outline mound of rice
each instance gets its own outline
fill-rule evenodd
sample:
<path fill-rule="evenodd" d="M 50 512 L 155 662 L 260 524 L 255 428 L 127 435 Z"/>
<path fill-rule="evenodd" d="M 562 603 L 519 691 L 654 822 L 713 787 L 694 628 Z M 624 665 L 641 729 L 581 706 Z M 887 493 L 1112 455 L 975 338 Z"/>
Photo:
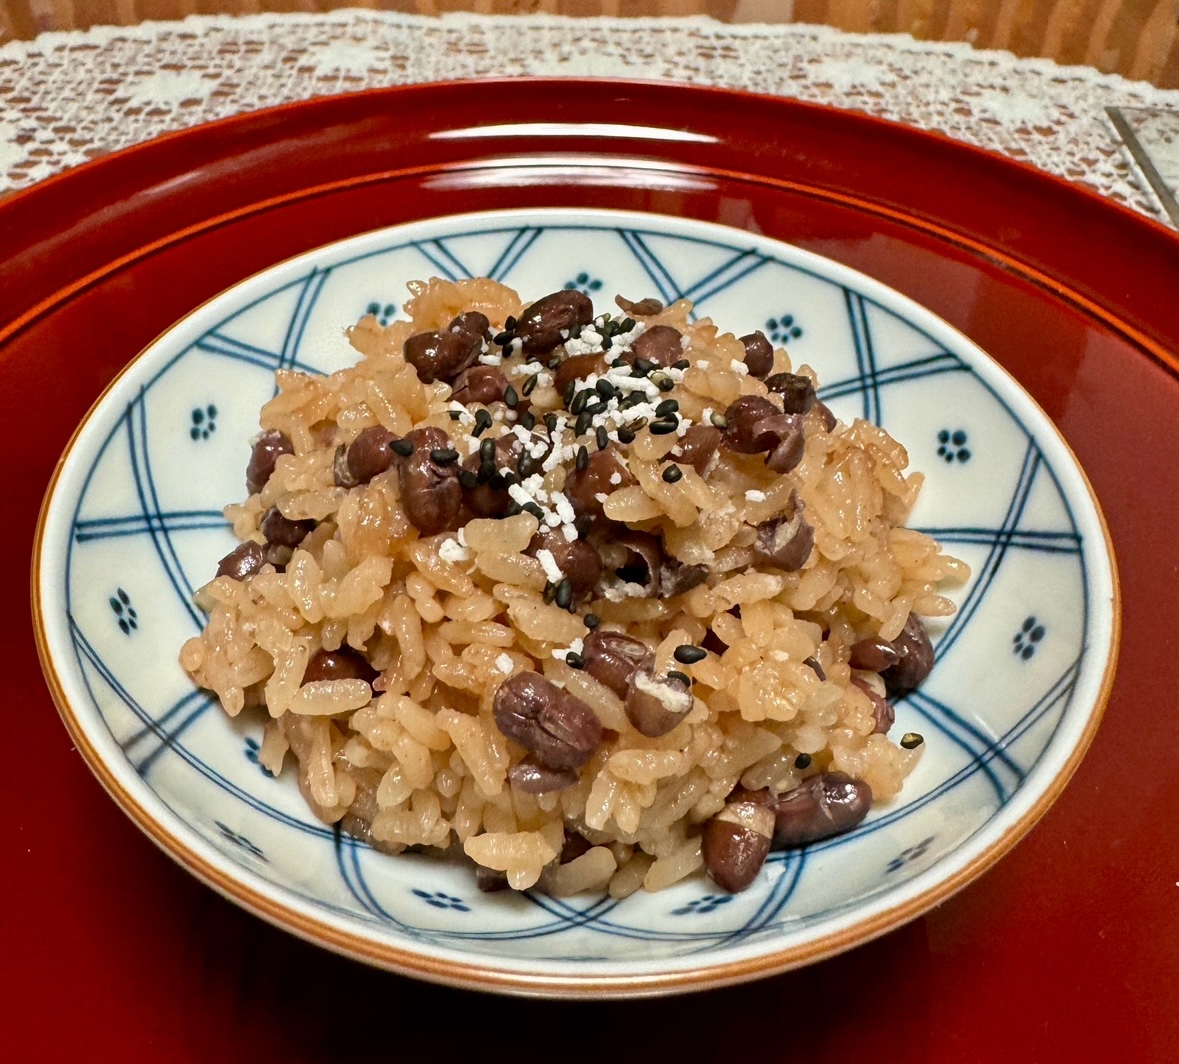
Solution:
<path fill-rule="evenodd" d="M 901 527 L 922 485 L 903 448 L 882 429 L 864 421 L 837 423 L 818 402 L 804 414 L 805 450 L 786 474 L 769 469 L 765 455 L 720 448 L 700 468 L 674 462 L 688 427 L 716 424 L 742 395 L 782 401 L 764 382 L 775 373 L 817 379 L 776 349 L 770 372 L 751 373 L 745 344 L 707 320 L 689 321 L 689 303 L 632 305 L 634 314 L 595 318 L 537 360 L 510 333 L 529 308 L 514 291 L 488 279 L 414 284 L 406 320 L 383 327 L 370 315 L 349 330 L 358 364 L 324 378 L 280 370 L 277 395 L 261 410 L 261 427 L 290 441 L 260 490 L 225 510 L 236 534 L 262 558 L 245 574 L 217 576 L 196 594 L 208 626 L 181 649 L 181 664 L 233 717 L 252 706 L 269 715 L 258 759 L 275 776 L 289 759 L 313 813 L 387 852 L 459 848 L 483 870 L 482 883 L 553 892 L 659 890 L 702 869 L 701 829 L 736 794 L 786 795 L 817 773 L 843 773 L 867 784 L 875 803 L 894 798 L 924 749 L 897 744 L 881 729 L 877 708 L 885 687 L 878 672 L 850 667 L 854 645 L 898 639 L 911 616 L 945 616 L 954 610 L 937 586 L 969 575 L 929 537 Z M 465 505 L 449 528 L 425 535 L 406 514 L 398 459 L 362 484 L 340 475 L 341 456 L 363 431 L 381 426 L 394 441 L 428 425 L 446 433 L 460 470 L 488 439 L 544 433 L 547 441 L 501 514 L 478 518 Z M 567 787 L 537 793 L 518 784 L 511 771 L 532 755 L 497 726 L 494 697 L 507 676 L 538 672 L 590 708 L 602 725 L 601 738 Z M 701 583 L 663 598 L 616 559 L 592 590 L 570 605 L 554 599 L 562 575 L 533 541 L 540 527 L 599 537 L 603 557 L 630 533 L 646 533 L 673 566 L 701 566 Z M 624 632 L 654 652 L 653 676 L 691 675 L 691 709 L 664 735 L 637 731 L 623 698 L 583 666 L 588 620 L 600 632 Z M 498 367 L 518 400 L 462 405 L 445 379 L 427 380 L 405 357 L 406 341 L 474 311 L 487 316 L 493 337 L 479 344 L 477 364 Z M 562 359 L 597 351 L 613 362 L 657 325 L 678 330 L 683 354 L 673 363 L 641 374 L 629 361 L 582 380 L 642 379 L 644 402 L 592 404 L 589 422 L 568 412 L 554 382 Z M 628 475 L 598 499 L 603 514 L 577 525 L 562 491 L 583 453 L 598 448 L 601 428 Z M 758 529 L 793 509 L 805 514 L 815 544 L 799 569 L 784 571 L 757 551 Z M 309 661 L 348 648 L 372 666 L 370 675 L 306 679 Z M 260 529 L 275 511 L 303 537 L 286 548 Z M 673 430 L 652 433 L 656 405 L 677 403 Z M 703 648 L 689 666 L 674 653 L 685 646 Z"/>

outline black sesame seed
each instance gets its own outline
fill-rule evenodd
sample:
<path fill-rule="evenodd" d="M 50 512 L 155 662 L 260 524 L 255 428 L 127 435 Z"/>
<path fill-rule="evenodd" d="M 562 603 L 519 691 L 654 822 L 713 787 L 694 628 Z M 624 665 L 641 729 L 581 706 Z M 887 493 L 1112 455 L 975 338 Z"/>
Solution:
<path fill-rule="evenodd" d="M 601 351 L 609 351 L 613 346 L 613 341 L 609 335 L 603 337 L 601 344 Z"/>
<path fill-rule="evenodd" d="M 827 677 L 823 668 L 816 658 L 812 657 L 807 657 L 803 662 L 815 673 L 819 680 L 825 681 Z"/>
<path fill-rule="evenodd" d="M 649 427 L 649 431 L 654 435 L 662 435 L 671 433 L 675 431 L 678 425 L 678 420 L 673 420 L 669 418 L 655 421 Z"/>
<path fill-rule="evenodd" d="M 566 655 L 565 662 L 570 668 L 581 670 L 580 669 L 584 668 L 585 662 L 584 656 L 575 652 L 570 652 Z"/>
<path fill-rule="evenodd" d="M 620 443 L 627 444 L 633 443 L 636 437 L 635 433 L 625 426 L 617 429 L 617 437 Z"/>
<path fill-rule="evenodd" d="M 576 393 L 568 407 L 569 411 L 575 415 L 581 414 L 589 401 L 590 394 L 594 394 L 591 389 L 584 389 Z"/>
<path fill-rule="evenodd" d="M 629 423 L 629 428 L 635 431 L 639 430 L 646 426 L 648 419 L 645 417 L 640 417 Z"/>
<path fill-rule="evenodd" d="M 570 339 L 579 339 L 582 331 L 582 326 L 579 324 L 575 324 L 570 330 Z"/>
<path fill-rule="evenodd" d="M 648 375 L 655 367 L 655 363 L 640 357 L 634 360 L 632 370 L 632 375 L 640 377 Z"/>
<path fill-rule="evenodd" d="M 519 504 L 513 500 L 507 507 L 505 511 L 505 517 L 512 517 L 521 513 L 521 508 Z"/>
<path fill-rule="evenodd" d="M 618 389 L 608 380 L 604 378 L 598 380 L 595 385 L 596 392 L 605 399 L 613 398 L 618 395 Z"/>
<path fill-rule="evenodd" d="M 514 331 L 518 323 L 516 318 L 513 316 L 508 316 L 505 321 L 505 330 Z"/>
<path fill-rule="evenodd" d="M 568 609 L 572 602 L 572 588 L 569 580 L 566 578 L 561 580 L 557 587 L 555 595 L 555 601 L 558 606 L 564 609 Z"/>
<path fill-rule="evenodd" d="M 672 363 L 671 369 L 672 368 L 683 370 L 690 368 L 691 364 L 690 360 L 684 358 Z"/>
<path fill-rule="evenodd" d="M 538 504 L 534 502 L 530 502 L 525 504 L 521 507 L 522 511 L 534 516 L 540 522 L 544 522 L 544 512 Z"/>
<path fill-rule="evenodd" d="M 529 454 L 523 454 L 516 465 L 521 478 L 525 479 L 532 475 L 535 469 L 535 462 Z"/>
<path fill-rule="evenodd" d="M 505 391 L 504 397 L 504 401 L 507 406 L 514 409 L 518 404 L 519 400 L 519 396 L 514 386 L 508 385 Z"/>
<path fill-rule="evenodd" d="M 562 358 L 558 355 L 550 359 L 546 364 L 547 368 L 551 370 L 556 370 L 561 366 Z"/>
<path fill-rule="evenodd" d="M 550 581 L 545 584 L 542 597 L 545 604 L 551 604 L 556 594 L 557 585 Z"/>
<path fill-rule="evenodd" d="M 479 452 L 482 463 L 493 463 L 496 451 L 495 442 L 489 438 L 481 442 Z"/>
<path fill-rule="evenodd" d="M 566 408 L 570 408 L 570 405 L 573 400 L 578 380 L 574 379 L 569 381 L 564 390 L 563 397 L 563 402 Z"/>
<path fill-rule="evenodd" d="M 472 490 L 476 488 L 478 484 L 478 479 L 475 473 L 469 470 L 462 470 L 459 475 L 459 480 L 462 487 L 468 490 Z"/>
<path fill-rule="evenodd" d="M 588 467 L 589 455 L 587 447 L 583 445 L 577 450 L 575 466 L 578 471 L 583 471 Z"/>
<path fill-rule="evenodd" d="M 529 410 L 523 413 L 519 419 L 519 424 L 530 432 L 536 425 L 536 416 Z"/>
<path fill-rule="evenodd" d="M 670 484 L 678 482 L 683 477 L 683 471 L 678 465 L 672 464 L 666 467 L 662 472 L 662 480 Z M 654 431 L 654 425 L 651 430 Z"/>
<path fill-rule="evenodd" d="M 592 630 L 597 628 L 600 623 L 600 618 L 595 613 L 588 613 L 584 616 L 583 621 L 586 627 Z"/>
<path fill-rule="evenodd" d="M 924 743 L 924 738 L 920 733 L 908 732 L 901 738 L 900 743 L 901 747 L 907 750 L 915 749 L 919 747 Z"/>
<path fill-rule="evenodd" d="M 393 441 L 390 445 L 391 449 L 398 455 L 402 457 L 408 457 L 413 453 L 414 447 L 413 443 L 407 439 L 400 439 Z"/>
<path fill-rule="evenodd" d="M 599 450 L 605 450 L 608 446 L 610 441 L 607 430 L 604 426 L 598 426 L 596 430 L 596 442 Z"/>
<path fill-rule="evenodd" d="M 521 389 L 521 394 L 526 397 L 530 395 L 537 385 L 539 374 L 533 374 L 526 379 Z"/>
<path fill-rule="evenodd" d="M 692 682 L 691 678 L 686 674 L 677 670 L 668 671 L 667 678 L 670 680 L 674 679 L 680 681 L 686 686 L 690 686 Z"/>
<path fill-rule="evenodd" d="M 796 758 L 794 762 L 795 767 L 801 770 L 804 770 L 810 767 L 812 763 L 812 758 L 810 754 L 806 753 L 800 753 Z"/>
<path fill-rule="evenodd" d="M 493 339 L 493 343 L 498 346 L 503 347 L 507 347 L 511 342 L 513 338 L 512 331 L 506 330 L 496 335 Z"/>
<path fill-rule="evenodd" d="M 618 368 L 627 365 L 626 360 L 620 356 L 613 359 L 609 364 L 610 368 Z"/>
<path fill-rule="evenodd" d="M 550 434 L 554 433 L 557 428 L 558 414 L 551 412 L 544 415 L 544 420 L 545 424 Z"/>
<path fill-rule="evenodd" d="M 656 382 L 658 389 L 665 392 L 673 390 L 675 386 L 675 382 L 669 377 L 661 374 Z"/>
<path fill-rule="evenodd" d="M 698 662 L 707 657 L 707 651 L 700 647 L 689 644 L 685 644 L 676 648 L 673 655 L 676 661 L 686 665 L 690 665 Z"/>
<path fill-rule="evenodd" d="M 655 410 L 656 415 L 661 417 L 670 414 L 678 412 L 679 408 L 678 400 L 672 399 L 668 399 L 659 403 Z"/>
<path fill-rule="evenodd" d="M 485 409 L 480 408 L 475 415 L 475 426 L 472 431 L 472 435 L 477 438 L 485 431 L 492 426 L 493 422 L 490 413 Z"/>
<path fill-rule="evenodd" d="M 453 410 L 448 411 L 448 415 L 452 421 L 459 421 L 462 416 L 463 411 Z"/>
<path fill-rule="evenodd" d="M 498 475 L 494 463 L 481 462 L 477 472 L 477 480 L 481 483 L 486 483 L 495 479 Z"/>
<path fill-rule="evenodd" d="M 451 463 L 457 460 L 459 456 L 457 450 L 450 448 L 440 448 L 430 450 L 430 459 L 437 464 L 444 465 Z"/>
<path fill-rule="evenodd" d="M 646 396 L 641 392 L 635 391 L 619 402 L 618 408 L 621 410 L 626 410 L 646 402 Z"/>
<path fill-rule="evenodd" d="M 635 327 L 636 321 L 630 317 L 625 317 L 619 325 L 619 332 L 629 332 Z"/>
<path fill-rule="evenodd" d="M 575 436 L 579 437 L 587 433 L 591 425 L 594 413 L 587 409 L 579 415 L 575 424 Z"/>
<path fill-rule="evenodd" d="M 504 469 L 499 474 L 503 487 L 508 487 L 519 482 L 519 478 L 511 469 Z"/>
<path fill-rule="evenodd" d="M 606 410 L 608 405 L 604 400 L 597 400 L 586 405 L 583 412 L 593 416 Z"/>

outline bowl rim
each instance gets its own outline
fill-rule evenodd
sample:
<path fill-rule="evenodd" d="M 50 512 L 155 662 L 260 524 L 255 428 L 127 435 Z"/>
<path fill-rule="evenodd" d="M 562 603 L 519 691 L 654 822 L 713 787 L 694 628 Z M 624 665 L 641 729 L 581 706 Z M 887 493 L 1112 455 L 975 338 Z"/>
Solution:
<path fill-rule="evenodd" d="M 1122 626 L 1120 583 L 1111 535 L 1103 510 L 1083 467 L 1051 418 L 1007 370 L 960 331 L 911 298 L 864 273 L 780 239 L 720 224 L 649 212 L 557 207 L 540 209 L 508 208 L 424 218 L 354 234 L 269 265 L 202 302 L 162 331 L 139 351 L 102 390 L 69 438 L 44 494 L 35 532 L 31 572 L 31 612 L 38 655 L 51 696 L 73 742 L 104 789 L 139 828 L 172 859 L 218 893 L 269 922 L 308 941 L 377 967 L 451 986 L 531 996 L 598 998 L 638 997 L 715 988 L 772 975 L 815 962 L 874 939 L 930 910 L 985 872 L 1029 832 L 1061 794 L 1086 753 L 1101 722 L 1115 677 Z M 714 963 L 683 957 L 650 962 L 599 962 L 572 969 L 568 962 L 524 960 L 518 965 L 499 963 L 495 957 L 432 945 L 416 950 L 368 937 L 311 914 L 311 904 L 217 852 L 143 782 L 128 785 L 89 733 L 84 719 L 92 710 L 75 708 L 52 655 L 45 601 L 46 540 L 61 480 L 80 439 L 104 405 L 158 345 L 212 305 L 274 273 L 315 260 L 331 250 L 422 225 L 513 217 L 534 219 L 554 216 L 646 219 L 773 245 L 820 265 L 824 280 L 842 271 L 867 295 L 874 290 L 954 335 L 956 342 L 980 354 L 1001 379 L 1039 418 L 1084 488 L 1102 535 L 1101 541 L 1110 579 L 1108 657 L 1083 729 L 1045 787 L 997 838 L 948 875 L 934 876 L 938 863 L 908 882 L 911 895 L 819 937 L 777 949 L 763 945 L 753 956 Z M 1019 804 L 1023 787 L 1006 803 L 1008 811 Z M 1057 743 L 1055 734 L 1044 748 L 1043 758 Z M 973 835 L 946 854 L 969 846 Z"/>

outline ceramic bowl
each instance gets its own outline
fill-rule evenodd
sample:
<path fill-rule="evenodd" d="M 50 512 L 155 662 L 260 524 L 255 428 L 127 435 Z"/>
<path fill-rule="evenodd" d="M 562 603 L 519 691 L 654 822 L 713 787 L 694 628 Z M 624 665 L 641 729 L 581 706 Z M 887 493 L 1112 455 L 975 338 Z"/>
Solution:
<path fill-rule="evenodd" d="M 244 281 L 194 311 L 153 343 L 110 386 L 73 437 L 47 495 L 33 562 L 34 615 L 46 678 L 76 745 L 117 803 L 172 857 L 224 895 L 294 933 L 369 963 L 449 984 L 530 994 L 620 996 L 702 988 L 748 979 L 818 960 L 910 920 L 979 875 L 1025 834 L 1061 791 L 1094 735 L 1112 679 L 1119 626 L 1116 575 L 1104 522 L 1086 479 L 1052 423 L 1010 376 L 965 337 L 912 301 L 859 273 L 786 244 L 720 226 L 646 214 L 555 209 L 457 215 L 369 233 L 307 253 Z M 728 896 L 702 877 L 625 899 L 479 893 L 468 868 L 415 855 L 384 856 L 312 818 L 289 772 L 273 779 L 257 763 L 262 721 L 248 713 L 232 721 L 179 669 L 178 649 L 203 623 L 191 597 L 234 543 L 220 508 L 240 497 L 249 441 L 280 366 L 327 373 L 355 361 L 343 329 L 368 312 L 387 322 L 398 316 L 412 279 L 489 275 L 534 298 L 561 286 L 582 288 L 605 309 L 617 294 L 693 299 L 697 311 L 738 334 L 758 329 L 820 373 L 822 398 L 845 422 L 860 416 L 880 423 L 905 445 L 927 483 L 909 524 L 932 534 L 973 568 L 953 618 L 930 626 L 938 663 L 920 690 L 898 704 L 896 731 L 923 733 L 927 751 L 897 800 L 877 806 L 855 831 L 799 850 L 773 854 L 749 891 Z"/>

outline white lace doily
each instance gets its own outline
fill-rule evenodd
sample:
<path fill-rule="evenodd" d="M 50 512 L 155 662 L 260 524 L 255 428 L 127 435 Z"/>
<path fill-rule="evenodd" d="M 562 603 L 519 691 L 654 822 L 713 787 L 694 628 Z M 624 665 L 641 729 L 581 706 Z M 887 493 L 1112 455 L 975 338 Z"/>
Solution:
<path fill-rule="evenodd" d="M 1166 220 L 1159 198 L 1139 173 L 1104 110 L 1108 107 L 1178 107 L 1179 93 L 1082 68 L 955 44 L 919 42 L 902 35 L 853 35 L 814 25 L 733 26 L 706 19 L 571 19 L 548 16 L 447 15 L 437 18 L 344 10 L 325 14 L 190 18 L 183 21 L 50 34 L 0 47 L 0 192 L 18 189 L 91 158 L 170 131 L 220 117 L 313 96 L 398 84 L 513 74 L 642 77 L 746 89 L 851 108 L 948 134 L 1078 181 L 1157 219 Z"/>

